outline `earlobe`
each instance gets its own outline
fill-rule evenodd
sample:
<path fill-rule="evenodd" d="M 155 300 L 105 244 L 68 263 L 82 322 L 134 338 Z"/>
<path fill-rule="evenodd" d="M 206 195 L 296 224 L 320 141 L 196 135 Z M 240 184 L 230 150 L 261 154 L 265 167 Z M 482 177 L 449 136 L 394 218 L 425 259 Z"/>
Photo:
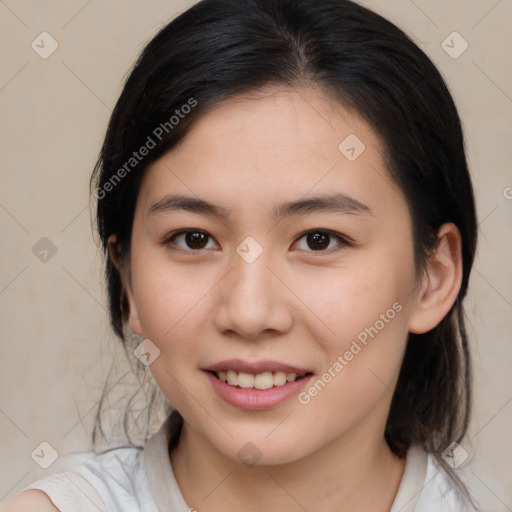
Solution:
<path fill-rule="evenodd" d="M 128 262 L 123 259 L 120 246 L 117 240 L 117 236 L 114 234 L 109 236 L 108 241 L 108 247 L 109 257 L 119 273 L 122 285 L 122 295 L 121 299 L 122 303 L 127 303 L 128 311 L 122 313 L 127 314 L 129 326 L 132 331 L 137 334 L 141 334 L 140 322 L 137 309 L 133 295 L 130 274 L 130 266 Z"/>
<path fill-rule="evenodd" d="M 446 222 L 438 231 L 438 242 L 429 259 L 415 309 L 410 319 L 409 329 L 411 333 L 422 334 L 436 327 L 448 313 L 455 302 L 461 286 L 463 265 L 462 258 L 461 235 L 455 224 Z"/>

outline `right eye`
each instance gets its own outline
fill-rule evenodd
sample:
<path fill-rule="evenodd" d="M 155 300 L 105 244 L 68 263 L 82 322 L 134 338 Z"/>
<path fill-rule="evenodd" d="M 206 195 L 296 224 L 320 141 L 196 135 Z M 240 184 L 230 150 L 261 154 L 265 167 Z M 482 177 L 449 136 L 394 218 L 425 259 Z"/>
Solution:
<path fill-rule="evenodd" d="M 213 238 L 207 233 L 201 230 L 194 230 L 190 229 L 188 230 L 181 230 L 172 234 L 164 240 L 164 245 L 169 246 L 175 246 L 180 250 L 188 252 L 196 252 L 210 248 L 215 248 L 215 244 L 213 247 L 208 247 L 209 240 L 213 241 Z"/>

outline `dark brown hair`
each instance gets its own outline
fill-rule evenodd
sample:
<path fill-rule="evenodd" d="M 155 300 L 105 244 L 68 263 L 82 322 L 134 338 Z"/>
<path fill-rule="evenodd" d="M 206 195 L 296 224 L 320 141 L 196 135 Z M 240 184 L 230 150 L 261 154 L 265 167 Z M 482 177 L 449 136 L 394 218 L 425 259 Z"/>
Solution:
<path fill-rule="evenodd" d="M 455 305 L 437 327 L 422 335 L 410 335 L 385 430 L 385 437 L 394 454 L 403 458 L 412 443 L 419 443 L 445 466 L 439 454 L 454 441 L 460 441 L 468 428 L 471 400 L 471 365 L 462 302 L 466 294 L 477 240 L 476 214 L 460 119 L 448 88 L 434 64 L 402 30 L 375 13 L 349 0 L 202 0 L 165 26 L 144 48 L 128 78 L 111 117 L 101 153 L 90 182 L 97 204 L 97 226 L 105 256 L 111 326 L 124 344 L 127 306 L 118 272 L 108 256 L 107 238 L 116 233 L 124 255 L 129 255 L 133 217 L 140 181 L 148 165 L 175 147 L 208 109 L 239 94 L 254 91 L 267 85 L 312 85 L 363 117 L 373 128 L 383 142 L 388 171 L 406 198 L 412 218 L 416 265 L 422 271 L 436 241 L 438 228 L 445 222 L 454 222 L 462 234 L 463 281 Z M 155 144 L 145 158 L 127 166 L 135 151 L 146 144 L 150 136 Z M 183 116 L 184 105 L 192 106 L 191 99 L 196 104 Z M 179 117 L 179 122 L 171 122 L 172 115 Z"/>

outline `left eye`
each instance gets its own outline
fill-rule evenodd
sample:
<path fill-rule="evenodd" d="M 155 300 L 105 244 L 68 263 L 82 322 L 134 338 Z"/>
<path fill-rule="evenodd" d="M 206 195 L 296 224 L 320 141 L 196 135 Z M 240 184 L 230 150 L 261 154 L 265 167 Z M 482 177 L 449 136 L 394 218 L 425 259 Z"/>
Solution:
<path fill-rule="evenodd" d="M 345 246 L 349 243 L 341 236 L 329 231 L 317 230 L 315 231 L 310 231 L 299 238 L 297 244 L 299 249 L 310 250 L 318 252 L 327 252 L 339 246 Z M 339 244 L 332 244 L 334 238 L 337 240 Z M 306 242 L 301 245 L 300 242 L 303 240 Z"/>

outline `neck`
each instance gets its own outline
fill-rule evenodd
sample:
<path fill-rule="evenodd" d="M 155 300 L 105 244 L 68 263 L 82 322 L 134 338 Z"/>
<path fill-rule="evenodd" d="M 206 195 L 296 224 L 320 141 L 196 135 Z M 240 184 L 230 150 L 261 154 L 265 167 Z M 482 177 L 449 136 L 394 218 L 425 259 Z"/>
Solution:
<path fill-rule="evenodd" d="M 216 449 L 207 439 L 184 422 L 178 445 L 170 454 L 171 462 L 178 485 L 187 504 L 199 512 L 232 512 L 247 509 L 249 504 L 257 504 L 259 510 L 274 512 L 285 510 L 305 510 L 312 512 L 335 510 L 339 512 L 372 511 L 389 512 L 403 474 L 405 461 L 399 459 L 392 453 L 384 439 L 376 439 L 367 432 L 348 433 L 299 460 L 283 465 L 257 465 L 249 467 L 227 457 Z"/>

